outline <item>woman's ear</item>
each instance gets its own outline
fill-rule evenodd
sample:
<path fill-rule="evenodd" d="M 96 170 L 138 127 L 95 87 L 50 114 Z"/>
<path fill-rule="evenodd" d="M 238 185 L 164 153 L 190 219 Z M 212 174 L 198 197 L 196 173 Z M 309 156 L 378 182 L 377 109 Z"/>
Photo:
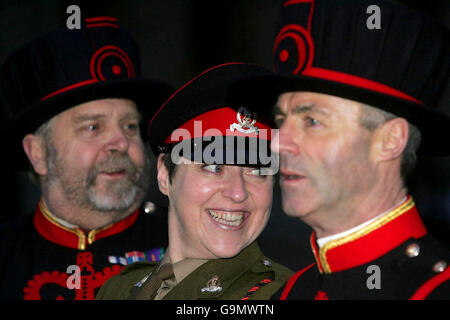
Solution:
<path fill-rule="evenodd" d="M 403 118 L 395 118 L 388 121 L 379 128 L 376 139 L 379 139 L 377 144 L 379 147 L 377 150 L 377 159 L 384 161 L 388 161 L 397 158 L 401 156 L 407 144 L 409 135 L 409 128 L 407 120 Z"/>
<path fill-rule="evenodd" d="M 168 195 L 168 191 L 170 183 L 169 178 L 169 174 L 165 164 L 163 158 L 165 154 L 161 154 L 158 156 L 157 167 L 157 174 L 158 186 L 160 190 L 164 195 Z"/>
<path fill-rule="evenodd" d="M 47 174 L 46 149 L 44 140 L 42 137 L 32 134 L 27 134 L 22 141 L 23 148 L 28 158 L 36 173 L 42 176 Z"/>

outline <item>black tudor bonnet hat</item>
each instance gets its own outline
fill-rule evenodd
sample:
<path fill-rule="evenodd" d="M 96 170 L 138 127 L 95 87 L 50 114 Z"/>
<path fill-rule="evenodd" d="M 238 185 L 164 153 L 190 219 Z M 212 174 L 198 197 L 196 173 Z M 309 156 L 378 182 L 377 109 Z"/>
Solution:
<path fill-rule="evenodd" d="M 410 8 L 385 0 L 288 0 L 282 2 L 273 50 L 273 58 L 275 75 L 263 75 L 244 80 L 231 89 L 231 97 L 243 102 L 251 100 L 272 109 L 279 93 L 295 91 L 307 91 L 332 95 L 364 103 L 405 118 L 420 129 L 422 136 L 422 142 L 418 153 L 432 155 L 450 155 L 450 143 L 442 143 L 442 138 L 448 136 L 450 116 L 436 110 L 449 76 L 450 68 L 450 38 L 448 29 L 431 18 Z M 380 20 L 379 28 L 374 28 L 370 19 L 375 12 L 379 12 Z"/>
<path fill-rule="evenodd" d="M 142 78 L 138 45 L 128 32 L 119 26 L 116 18 L 110 17 L 86 18 L 80 29 L 61 29 L 44 35 L 26 44 L 11 54 L 6 60 L 1 70 L 1 88 L 4 99 L 13 117 L 6 129 L 10 150 L 21 160 L 14 163 L 22 168 L 27 162 L 21 141 L 26 134 L 34 132 L 40 125 L 54 116 L 76 105 L 97 99 L 112 98 L 126 98 L 135 101 L 144 117 L 150 117 L 174 90 L 171 86 L 160 81 Z"/>

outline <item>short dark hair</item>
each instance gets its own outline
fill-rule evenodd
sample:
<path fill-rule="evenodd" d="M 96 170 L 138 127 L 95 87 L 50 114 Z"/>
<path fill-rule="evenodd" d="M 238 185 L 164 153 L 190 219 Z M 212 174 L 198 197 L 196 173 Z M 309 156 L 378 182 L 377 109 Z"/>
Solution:
<path fill-rule="evenodd" d="M 406 186 L 407 180 L 410 174 L 413 172 L 416 165 L 417 157 L 417 151 L 420 145 L 421 139 L 421 133 L 419 129 L 408 121 L 408 126 L 409 132 L 407 144 L 402 154 L 401 165 L 401 176 L 404 186 Z M 398 116 L 380 109 L 367 105 L 363 105 L 363 112 L 360 119 L 360 124 L 365 128 L 372 131 L 387 122 L 395 118 L 399 118 Z"/>
<path fill-rule="evenodd" d="M 163 164 L 166 168 L 168 172 L 169 176 L 169 182 L 172 183 L 172 179 L 174 176 L 177 166 L 172 160 L 171 156 L 171 152 L 166 152 L 168 153 L 164 153 L 162 157 Z"/>
<path fill-rule="evenodd" d="M 42 124 L 38 128 L 33 134 L 42 138 L 44 142 L 46 150 L 46 156 L 48 159 L 49 152 L 54 150 L 52 142 L 52 130 L 53 124 L 55 117 L 53 117 Z M 31 163 L 30 162 L 28 173 L 30 179 L 36 186 L 41 187 L 41 179 L 40 175 L 36 173 Z"/>

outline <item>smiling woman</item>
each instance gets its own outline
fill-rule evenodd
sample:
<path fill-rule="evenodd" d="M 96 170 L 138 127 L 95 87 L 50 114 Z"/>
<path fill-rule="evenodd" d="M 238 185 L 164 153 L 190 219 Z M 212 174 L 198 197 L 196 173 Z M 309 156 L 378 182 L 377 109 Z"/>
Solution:
<path fill-rule="evenodd" d="M 158 180 L 161 191 L 169 197 L 169 211 L 173 213 L 173 221 L 169 215 L 169 233 L 171 237 L 168 250 L 173 262 L 188 258 L 212 259 L 233 257 L 255 240 L 267 223 L 271 208 L 273 176 L 259 176 L 259 171 L 249 167 L 228 165 L 206 165 L 192 163 L 179 165 L 172 183 L 168 184 L 166 168 L 160 164 L 158 168 Z M 221 168 L 219 172 L 211 167 Z"/>
<path fill-rule="evenodd" d="M 267 153 L 263 148 L 250 148 L 248 143 L 226 144 L 218 143 L 214 153 L 225 152 L 228 157 L 201 158 L 199 162 L 195 155 L 196 151 L 202 152 L 212 145 L 201 143 L 203 139 L 210 141 L 210 131 L 220 138 L 270 140 L 271 135 L 262 133 L 271 129 L 271 122 L 264 120 L 264 114 L 257 114 L 241 107 L 229 106 L 225 101 L 228 86 L 243 76 L 270 72 L 262 67 L 243 63 L 230 63 L 209 69 L 195 78 L 172 96 L 152 119 L 149 128 L 149 138 L 152 148 L 158 156 L 157 175 L 159 190 L 169 198 L 168 220 L 169 244 L 161 264 L 142 264 L 131 266 L 105 284 L 99 292 L 98 299 L 246 299 L 269 299 L 283 284 L 292 271 L 263 256 L 257 244 L 256 240 L 267 224 L 271 210 L 274 177 L 267 168 L 272 163 L 263 163 L 259 153 Z M 194 152 L 187 151 L 181 154 L 182 161 L 173 161 L 180 158 L 178 147 L 182 144 L 194 147 Z M 171 140 L 174 132 L 181 128 L 189 134 L 177 135 L 183 139 Z M 198 132 L 192 124 L 192 118 L 200 122 L 204 131 Z M 167 266 L 173 267 L 173 274 L 159 282 L 165 273 Z M 244 154 L 243 163 L 235 162 L 235 154 Z"/>

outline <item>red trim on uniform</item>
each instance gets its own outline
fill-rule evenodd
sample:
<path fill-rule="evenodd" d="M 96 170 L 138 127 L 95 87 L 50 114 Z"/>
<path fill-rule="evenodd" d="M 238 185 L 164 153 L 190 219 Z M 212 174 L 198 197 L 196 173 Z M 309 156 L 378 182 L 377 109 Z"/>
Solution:
<path fill-rule="evenodd" d="M 289 279 L 284 289 L 280 298 L 280 300 L 286 300 L 287 297 L 292 288 L 300 276 L 317 263 L 312 263 L 312 264 L 297 272 Z"/>
<path fill-rule="evenodd" d="M 420 101 L 415 98 L 410 96 L 403 92 L 383 84 L 367 79 L 353 75 L 331 70 L 320 68 L 315 67 L 307 68 L 302 72 L 302 75 L 338 82 L 362 88 L 399 98 L 413 102 L 419 104 L 424 105 L 424 103 Z"/>
<path fill-rule="evenodd" d="M 234 131 L 230 130 L 230 125 L 234 124 L 238 124 L 237 116 L 237 112 L 235 109 L 228 107 L 217 108 L 199 115 L 191 119 L 182 125 L 169 136 L 165 139 L 164 143 L 176 143 L 186 139 L 190 139 L 211 136 L 238 136 L 251 137 L 269 140 L 271 140 L 271 128 L 263 123 L 257 121 L 252 125 L 257 127 L 259 131 L 257 136 L 255 132 L 249 133 L 245 133 L 241 132 L 236 129 Z M 243 115 L 241 115 L 242 120 Z"/>
<path fill-rule="evenodd" d="M 34 225 L 37 231 L 41 236 L 50 241 L 58 244 L 62 246 L 71 248 L 78 249 L 79 241 L 78 235 L 74 232 L 70 232 L 58 227 L 47 219 L 41 211 L 38 205 L 33 219 Z"/>
<path fill-rule="evenodd" d="M 437 287 L 444 282 L 450 280 L 450 267 L 447 267 L 444 271 L 433 277 L 426 282 L 420 287 L 416 291 L 410 299 L 411 300 L 423 300 Z"/>
<path fill-rule="evenodd" d="M 88 23 L 90 22 L 107 21 L 114 22 L 118 22 L 118 19 L 114 17 L 102 16 L 101 17 L 87 18 L 84 20 Z"/>
<path fill-rule="evenodd" d="M 75 249 L 79 249 L 80 241 L 84 240 L 84 244 L 87 249 L 88 245 L 88 234 L 78 228 L 70 229 L 61 225 L 54 221 L 50 221 L 42 212 L 38 203 L 33 220 L 35 228 L 40 235 L 46 239 L 61 246 L 68 247 Z M 139 210 L 137 210 L 126 218 L 118 222 L 96 232 L 91 240 L 93 242 L 99 239 L 120 233 L 132 225 L 136 220 L 139 214 Z"/>
<path fill-rule="evenodd" d="M 356 239 L 333 248 L 331 248 L 325 253 L 326 257 L 326 261 L 331 271 L 334 272 L 345 270 L 370 262 L 382 256 L 400 245 L 412 237 L 419 238 L 426 235 L 427 231 L 415 206 L 386 224 Z"/>
<path fill-rule="evenodd" d="M 316 300 L 329 300 L 329 299 L 326 292 L 319 290 L 316 294 L 315 298 L 313 299 Z"/>
<path fill-rule="evenodd" d="M 253 294 L 264 286 L 272 282 L 274 280 L 271 278 L 266 278 L 261 281 L 249 290 L 246 294 L 241 300 L 249 300 L 251 295 L 253 295 Z"/>
<path fill-rule="evenodd" d="M 53 96 L 57 95 L 66 91 L 72 90 L 72 89 L 90 84 L 98 82 L 98 81 L 94 79 L 89 79 L 91 80 L 82 81 L 68 86 L 60 89 L 49 94 L 40 99 L 39 101 L 43 101 Z"/>
<path fill-rule="evenodd" d="M 128 228 L 133 225 L 138 217 L 140 210 L 138 209 L 133 213 L 129 216 L 105 229 L 103 229 L 95 234 L 94 241 L 114 235 L 120 233 Z"/>
<path fill-rule="evenodd" d="M 319 257 L 319 248 L 318 250 L 316 239 L 315 232 L 313 231 L 310 237 L 310 244 L 314 255 L 317 262 L 318 270 L 319 268 L 320 273 L 323 273 L 323 268 L 321 264 L 321 261 Z"/>
<path fill-rule="evenodd" d="M 100 27 L 111 27 L 116 28 L 120 27 L 116 24 L 105 22 L 101 23 L 89 24 L 86 25 L 87 28 Z"/>

